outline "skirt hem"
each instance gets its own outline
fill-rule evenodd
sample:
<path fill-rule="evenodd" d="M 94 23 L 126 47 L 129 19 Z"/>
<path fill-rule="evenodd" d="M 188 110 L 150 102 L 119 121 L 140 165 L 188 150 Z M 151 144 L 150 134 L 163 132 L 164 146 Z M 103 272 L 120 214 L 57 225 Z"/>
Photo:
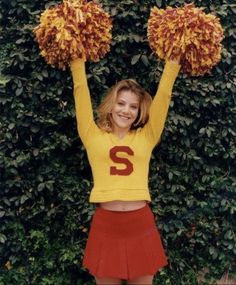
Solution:
<path fill-rule="evenodd" d="M 143 276 L 150 275 L 154 276 L 158 272 L 163 268 L 168 265 L 168 262 L 162 265 L 157 268 L 156 269 L 156 270 L 145 272 L 138 274 L 127 277 L 128 276 L 121 276 L 110 274 L 105 275 L 101 274 L 98 274 L 96 271 L 90 270 L 88 266 L 84 265 L 82 266 L 93 276 L 99 278 L 115 278 L 123 280 L 130 280 L 138 278 Z"/>

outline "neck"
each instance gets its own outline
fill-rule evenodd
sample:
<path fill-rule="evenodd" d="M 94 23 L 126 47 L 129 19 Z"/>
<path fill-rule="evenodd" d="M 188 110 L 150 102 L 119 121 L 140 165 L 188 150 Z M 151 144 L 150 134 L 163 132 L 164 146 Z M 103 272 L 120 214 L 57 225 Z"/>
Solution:
<path fill-rule="evenodd" d="M 121 139 L 125 137 L 129 132 L 130 131 L 125 129 L 123 130 L 116 130 L 114 127 L 112 133 L 116 136 Z"/>

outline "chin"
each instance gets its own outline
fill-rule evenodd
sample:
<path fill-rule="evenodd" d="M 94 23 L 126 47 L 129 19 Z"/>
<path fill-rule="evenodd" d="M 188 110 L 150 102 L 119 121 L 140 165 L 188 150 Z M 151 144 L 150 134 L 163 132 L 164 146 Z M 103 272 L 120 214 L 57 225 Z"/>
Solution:
<path fill-rule="evenodd" d="M 120 124 L 116 126 L 120 127 L 118 128 L 125 129 L 130 129 L 132 125 L 128 124 Z"/>

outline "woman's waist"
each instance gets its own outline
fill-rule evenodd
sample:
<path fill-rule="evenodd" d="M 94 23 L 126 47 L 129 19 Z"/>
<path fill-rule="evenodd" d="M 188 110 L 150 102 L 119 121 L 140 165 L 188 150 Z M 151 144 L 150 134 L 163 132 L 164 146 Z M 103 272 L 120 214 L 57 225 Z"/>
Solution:
<path fill-rule="evenodd" d="M 136 201 L 129 201 L 113 200 L 115 201 L 102 202 L 98 204 L 98 206 L 106 210 L 115 211 L 132 211 L 140 209 L 144 207 L 147 203 L 148 202 L 144 200 Z"/>

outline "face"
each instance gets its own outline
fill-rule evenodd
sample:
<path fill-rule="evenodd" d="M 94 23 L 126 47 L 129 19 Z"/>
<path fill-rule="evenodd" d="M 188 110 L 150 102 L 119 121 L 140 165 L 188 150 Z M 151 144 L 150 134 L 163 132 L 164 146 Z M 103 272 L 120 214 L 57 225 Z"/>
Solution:
<path fill-rule="evenodd" d="M 117 133 L 121 132 L 124 133 L 129 131 L 132 125 L 135 121 L 138 115 L 140 102 L 139 104 L 139 98 L 136 94 L 129 90 L 122 90 L 124 91 L 120 91 L 118 95 L 115 103 L 113 107 L 111 112 L 113 128 L 113 131 Z"/>

